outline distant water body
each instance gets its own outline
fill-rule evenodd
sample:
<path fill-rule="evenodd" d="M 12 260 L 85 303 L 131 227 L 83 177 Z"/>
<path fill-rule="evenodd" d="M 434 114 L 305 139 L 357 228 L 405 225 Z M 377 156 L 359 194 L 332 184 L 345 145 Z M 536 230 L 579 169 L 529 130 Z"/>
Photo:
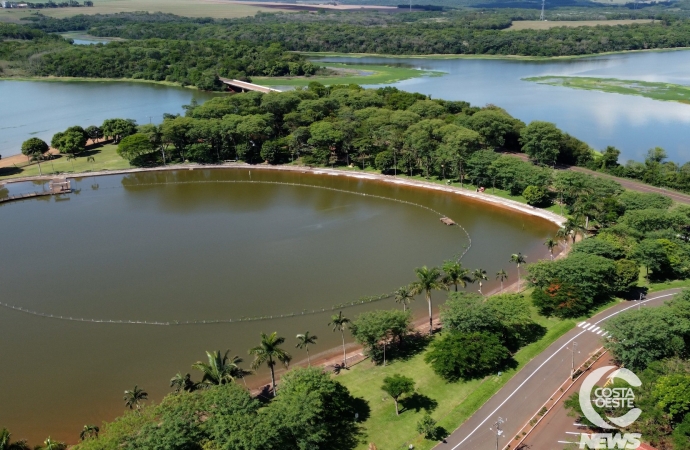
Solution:
<path fill-rule="evenodd" d="M 542 85 L 521 80 L 527 77 L 549 75 L 603 77 L 690 85 L 690 51 L 668 51 L 619 54 L 577 59 L 550 61 L 491 60 L 483 59 L 345 58 L 328 58 L 316 60 L 322 62 L 385 64 L 397 63 L 447 73 L 442 77 L 421 77 L 390 84 L 406 91 L 418 92 L 447 100 L 464 100 L 476 105 L 496 104 L 523 121 L 543 120 L 556 123 L 560 128 L 600 150 L 611 144 L 622 151 L 621 162 L 631 159 L 643 160 L 647 149 L 657 146 L 663 147 L 674 161 L 682 163 L 690 161 L 690 143 L 686 137 L 690 123 L 690 105 L 673 102 L 664 102 L 641 97 Z"/>
<path fill-rule="evenodd" d="M 579 59 L 551 61 L 525 61 L 476 59 L 352 58 L 340 57 L 317 60 L 323 61 L 364 64 L 398 64 L 447 73 L 441 77 L 422 77 L 391 84 L 401 89 L 450 100 L 464 100 L 476 105 L 496 104 L 523 121 L 544 120 L 556 123 L 560 128 L 600 150 L 611 144 L 620 149 L 622 162 L 632 159 L 643 160 L 647 149 L 657 146 L 663 147 L 674 161 L 681 163 L 690 161 L 690 144 L 685 135 L 690 122 L 690 105 L 673 102 L 664 102 L 641 97 L 542 85 L 521 80 L 526 77 L 549 75 L 604 77 L 663 82 L 690 85 L 690 51 L 670 51 L 611 55 Z M 200 103 L 216 95 L 187 89 L 143 83 L 108 82 L 70 82 L 4 81 L 0 82 L 0 154 L 7 156 L 19 153 L 21 142 L 33 136 L 49 141 L 54 133 L 76 124 L 84 126 L 99 124 L 106 118 L 119 117 L 131 118 L 143 123 L 162 121 L 163 113 L 184 113 L 182 106 L 195 99 Z"/>

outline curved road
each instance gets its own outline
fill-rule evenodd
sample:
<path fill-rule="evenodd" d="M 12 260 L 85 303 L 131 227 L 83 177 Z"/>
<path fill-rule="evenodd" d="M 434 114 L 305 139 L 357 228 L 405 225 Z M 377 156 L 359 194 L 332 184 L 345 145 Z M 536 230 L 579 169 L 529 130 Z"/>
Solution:
<path fill-rule="evenodd" d="M 602 344 L 601 332 L 599 328 L 608 319 L 624 311 L 641 306 L 660 306 L 682 289 L 668 289 L 654 294 L 644 301 L 628 301 L 617 304 L 586 321 L 593 326 L 576 327 L 568 332 L 531 361 L 473 415 L 449 436 L 444 443 L 438 444 L 435 448 L 441 450 L 496 450 L 496 442 L 495 423 L 500 416 L 505 422 L 502 426 L 503 434 L 499 441 L 499 449 L 514 442 L 514 437 L 571 374 L 572 343 L 576 342 L 574 360 L 575 368 L 585 362 Z"/>

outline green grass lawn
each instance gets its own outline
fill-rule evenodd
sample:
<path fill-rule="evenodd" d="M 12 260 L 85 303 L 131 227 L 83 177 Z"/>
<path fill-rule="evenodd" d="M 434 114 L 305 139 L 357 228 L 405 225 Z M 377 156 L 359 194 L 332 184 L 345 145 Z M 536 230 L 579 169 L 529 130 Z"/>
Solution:
<path fill-rule="evenodd" d="M 442 76 L 443 72 L 436 72 L 420 70 L 407 67 L 400 67 L 384 65 L 363 65 L 328 63 L 322 63 L 316 62 L 316 64 L 341 71 L 340 75 L 326 76 L 298 77 L 252 77 L 252 81 L 257 84 L 271 86 L 305 86 L 314 81 L 327 85 L 342 84 L 361 84 L 361 85 L 390 83 L 407 79 L 423 76 Z M 342 73 L 342 71 L 347 71 L 347 73 Z"/>
<path fill-rule="evenodd" d="M 666 83 L 616 79 L 610 78 L 576 77 L 554 76 L 542 76 L 536 77 L 525 78 L 522 80 L 555 86 L 560 86 L 578 89 L 591 90 L 628 95 L 637 95 L 657 100 L 681 102 L 682 103 L 690 103 L 690 86 L 681 85 Z"/>
<path fill-rule="evenodd" d="M 371 409 L 369 418 L 362 423 L 366 430 L 366 442 L 360 445 L 358 449 L 366 449 L 369 443 L 375 443 L 378 449 L 392 450 L 406 448 L 411 444 L 417 449 L 430 449 L 438 442 L 425 439 L 416 432 L 416 424 L 425 414 L 424 404 L 435 405 L 429 408 L 433 418 L 438 421 L 438 425 L 451 432 L 474 413 L 512 377 L 530 361 L 566 332 L 574 327 L 576 320 L 548 319 L 540 316 L 533 310 L 534 320 L 546 328 L 548 332 L 542 339 L 523 348 L 514 355 L 519 367 L 504 372 L 500 377 L 496 375 L 480 380 L 465 382 L 448 383 L 434 373 L 424 361 L 424 351 L 406 360 L 396 360 L 385 366 L 374 366 L 367 360 L 336 376 L 337 380 L 346 386 L 354 396 L 365 398 Z M 396 417 L 394 402 L 380 390 L 384 377 L 397 373 L 411 377 L 416 381 L 416 392 L 425 400 L 417 402 L 419 409 L 402 410 L 400 415 Z"/>
<path fill-rule="evenodd" d="M 120 157 L 116 152 L 117 146 L 112 144 L 108 144 L 98 148 L 84 152 L 84 155 L 68 161 L 66 155 L 60 155 L 55 159 L 41 163 L 41 168 L 44 175 L 59 173 L 73 173 L 106 170 L 110 170 L 125 169 L 130 167 L 129 162 Z M 23 166 L 16 168 L 12 167 L 4 168 L 0 168 L 0 180 L 13 178 L 39 175 L 38 164 L 32 163 L 31 165 Z M 93 156 L 94 162 L 87 161 L 87 156 Z"/>

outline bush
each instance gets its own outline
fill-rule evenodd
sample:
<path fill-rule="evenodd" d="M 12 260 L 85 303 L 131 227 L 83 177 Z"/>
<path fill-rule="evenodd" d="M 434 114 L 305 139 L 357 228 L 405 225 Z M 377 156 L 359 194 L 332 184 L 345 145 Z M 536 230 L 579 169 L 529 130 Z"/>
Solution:
<path fill-rule="evenodd" d="M 483 377 L 495 372 L 506 365 L 510 360 L 510 352 L 502 345 L 498 336 L 484 332 L 463 333 L 457 332 L 444 332 L 443 336 L 431 343 L 431 349 L 425 356 L 425 361 L 431 366 L 435 373 L 448 381 L 467 380 Z"/>
<path fill-rule="evenodd" d="M 391 337 L 398 340 L 398 344 L 402 345 L 404 337 L 410 329 L 411 315 L 409 311 L 405 312 L 398 310 L 378 310 L 360 314 L 351 324 L 350 329 L 353 336 L 357 342 L 365 348 L 365 352 L 372 358 L 373 362 L 378 363 L 381 359 L 381 352 L 379 352 L 380 342 Z"/>
<path fill-rule="evenodd" d="M 549 195 L 547 191 L 542 187 L 530 185 L 524 190 L 522 194 L 525 199 L 529 205 L 533 206 L 537 206 L 544 205 L 549 199 Z"/>
<path fill-rule="evenodd" d="M 623 258 L 625 255 L 624 250 L 608 241 L 597 238 L 588 238 L 590 239 L 585 239 L 573 245 L 572 250 L 573 253 L 583 253 L 595 255 L 610 259 L 617 260 Z"/>
<path fill-rule="evenodd" d="M 430 440 L 435 439 L 436 435 L 437 425 L 436 427 L 437 422 L 427 413 L 418 421 L 416 426 L 418 433 L 424 435 L 425 438 Z"/>
<path fill-rule="evenodd" d="M 667 209 L 671 206 L 673 202 L 671 198 L 657 193 L 644 193 L 632 191 L 625 191 L 617 198 L 624 206 L 626 210 L 662 209 Z"/>
<path fill-rule="evenodd" d="M 548 286 L 541 289 L 535 289 L 532 294 L 532 299 L 534 304 L 539 310 L 540 314 L 548 317 L 553 316 L 561 318 L 569 318 L 581 316 L 592 306 L 592 300 L 582 295 L 577 288 L 569 284 L 555 280 Z"/>

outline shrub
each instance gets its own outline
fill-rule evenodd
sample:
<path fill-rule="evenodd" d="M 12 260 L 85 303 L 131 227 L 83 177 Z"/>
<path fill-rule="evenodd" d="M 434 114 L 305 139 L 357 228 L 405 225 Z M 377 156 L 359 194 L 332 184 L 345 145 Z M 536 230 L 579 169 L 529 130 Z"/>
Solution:
<path fill-rule="evenodd" d="M 549 198 L 548 192 L 542 187 L 530 185 L 524 190 L 522 194 L 525 199 L 529 205 L 534 206 L 539 206 L 545 204 Z"/>
<path fill-rule="evenodd" d="M 562 318 L 578 317 L 583 314 L 591 307 L 592 301 L 580 293 L 577 288 L 569 284 L 554 280 L 551 284 L 541 289 L 535 289 L 532 294 L 532 299 L 534 304 L 539 310 L 540 314 L 547 316 L 554 316 Z"/>
<path fill-rule="evenodd" d="M 506 364 L 510 359 L 510 352 L 501 344 L 500 340 L 496 335 L 484 332 L 463 333 L 455 332 L 446 332 L 443 336 L 432 343 L 432 348 L 425 356 L 425 361 L 431 366 L 435 373 L 448 381 L 455 381 L 459 379 L 467 380 L 482 377 L 495 372 Z"/>

